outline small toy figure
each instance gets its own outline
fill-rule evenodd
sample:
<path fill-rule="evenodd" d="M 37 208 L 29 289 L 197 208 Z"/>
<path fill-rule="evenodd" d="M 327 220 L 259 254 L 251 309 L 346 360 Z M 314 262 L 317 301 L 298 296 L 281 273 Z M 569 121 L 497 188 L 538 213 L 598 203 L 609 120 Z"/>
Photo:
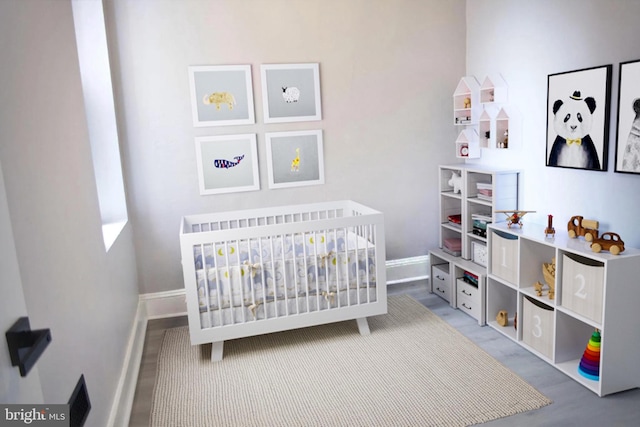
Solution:
<path fill-rule="evenodd" d="M 538 281 L 536 281 L 535 285 L 534 283 L 534 288 L 536 292 L 536 295 L 540 297 L 542 294 L 544 285 Z"/>
<path fill-rule="evenodd" d="M 508 325 L 508 314 L 506 310 L 500 310 L 497 315 L 496 317 L 496 321 L 499 325 L 504 327 Z"/>
<path fill-rule="evenodd" d="M 495 213 L 503 213 L 507 215 L 508 228 L 511 228 L 512 225 L 519 225 L 521 229 L 523 225 L 521 219 L 528 213 L 533 213 L 537 211 L 512 210 L 496 210 Z"/>
<path fill-rule="evenodd" d="M 548 224 L 545 230 L 545 237 L 549 237 L 550 235 L 552 238 L 555 233 L 555 230 L 552 223 L 553 221 L 553 216 L 549 214 L 548 217 Z"/>
<path fill-rule="evenodd" d="M 463 103 L 463 108 L 467 109 L 470 108 L 471 108 L 471 101 L 469 97 L 465 97 Z"/>
<path fill-rule="evenodd" d="M 453 192 L 458 194 L 461 190 L 462 186 L 462 176 L 454 172 L 452 172 L 452 176 L 448 182 L 449 185 L 453 187 Z"/>

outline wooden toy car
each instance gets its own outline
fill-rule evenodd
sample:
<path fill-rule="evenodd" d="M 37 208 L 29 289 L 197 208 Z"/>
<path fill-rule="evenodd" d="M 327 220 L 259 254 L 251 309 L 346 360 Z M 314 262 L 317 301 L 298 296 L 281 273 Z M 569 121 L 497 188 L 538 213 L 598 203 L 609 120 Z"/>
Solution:
<path fill-rule="evenodd" d="M 624 243 L 620 237 L 617 233 L 609 232 L 604 232 L 600 237 L 596 237 L 591 244 L 592 251 L 598 253 L 602 250 L 608 250 L 611 254 L 616 255 L 624 251 Z"/>
<path fill-rule="evenodd" d="M 578 236 L 584 236 L 586 241 L 591 242 L 593 239 L 598 237 L 598 232 L 599 222 L 594 220 L 587 220 L 580 216 L 573 216 L 569 221 L 567 226 L 568 230 L 568 235 L 570 238 L 574 238 Z"/>

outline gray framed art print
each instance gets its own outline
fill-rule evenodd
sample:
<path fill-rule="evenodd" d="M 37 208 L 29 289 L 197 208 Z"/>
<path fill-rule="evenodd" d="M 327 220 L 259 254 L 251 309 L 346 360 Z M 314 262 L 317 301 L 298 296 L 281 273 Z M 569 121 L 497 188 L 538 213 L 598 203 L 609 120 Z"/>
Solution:
<path fill-rule="evenodd" d="M 230 66 L 189 66 L 189 73 L 193 122 L 195 127 L 212 126 L 238 125 L 255 124 L 251 70 L 250 65 L 232 65 Z"/>
<path fill-rule="evenodd" d="M 319 72 L 319 64 L 314 62 L 309 64 L 269 64 L 261 66 L 261 75 L 263 99 L 264 123 L 274 123 L 308 121 L 318 121 L 322 119 Z"/>
<path fill-rule="evenodd" d="M 616 140 L 616 152 L 615 172 L 623 173 L 640 174 L 640 60 L 635 60 L 620 63 L 619 72 L 619 80 Z"/>
<path fill-rule="evenodd" d="M 205 195 L 260 190 L 259 178 L 256 134 L 240 134 L 238 135 L 229 135 L 196 137 L 195 141 L 200 194 Z"/>
<path fill-rule="evenodd" d="M 268 164 L 269 186 L 272 189 L 324 184 L 323 138 L 321 130 L 312 130 L 308 131 L 295 131 L 266 133 L 267 160 Z"/>

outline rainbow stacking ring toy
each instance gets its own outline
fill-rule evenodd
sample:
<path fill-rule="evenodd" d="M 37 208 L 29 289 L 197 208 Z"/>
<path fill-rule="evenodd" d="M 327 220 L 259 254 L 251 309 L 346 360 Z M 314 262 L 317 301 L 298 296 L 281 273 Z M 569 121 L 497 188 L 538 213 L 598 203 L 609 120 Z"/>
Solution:
<path fill-rule="evenodd" d="M 583 376 L 591 380 L 599 381 L 600 348 L 601 340 L 600 331 L 595 330 L 590 339 L 584 352 L 578 367 L 578 372 Z"/>

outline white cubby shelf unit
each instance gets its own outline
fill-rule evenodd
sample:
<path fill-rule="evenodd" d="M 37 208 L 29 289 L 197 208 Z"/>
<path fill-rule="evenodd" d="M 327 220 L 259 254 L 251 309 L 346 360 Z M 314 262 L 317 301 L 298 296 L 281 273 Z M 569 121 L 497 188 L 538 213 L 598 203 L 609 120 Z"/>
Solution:
<path fill-rule="evenodd" d="M 496 210 L 518 209 L 519 170 L 498 169 L 476 164 L 439 165 L 439 206 L 440 212 L 439 247 L 429 252 L 432 269 L 431 276 L 431 291 L 448 301 L 452 307 L 461 309 L 477 320 L 481 326 L 485 323 L 485 306 L 486 260 L 474 254 L 474 250 L 487 253 L 487 236 L 473 227 L 475 217 L 481 216 L 491 222 L 506 221 L 506 216 Z M 457 239 L 460 243 L 459 255 L 445 251 L 445 241 L 449 239 Z M 477 287 L 464 281 L 465 271 L 477 276 Z M 458 191 L 449 183 L 453 174 L 460 177 L 457 183 Z M 489 190 L 490 197 L 481 197 L 479 187 Z M 459 215 L 460 221 L 450 221 L 449 217 Z"/>
<path fill-rule="evenodd" d="M 603 396 L 640 386 L 639 340 L 640 318 L 637 313 L 640 295 L 637 279 L 640 275 L 640 250 L 628 248 L 617 256 L 606 252 L 595 253 L 590 249 L 590 244 L 581 237 L 570 239 L 565 231 L 558 232 L 551 238 L 545 237 L 545 226 L 525 222 L 522 228 L 515 226 L 509 227 L 503 223 L 489 225 L 488 230 L 489 255 L 486 291 L 486 315 L 488 324 L 599 396 Z M 590 379 L 578 372 L 578 368 L 591 336 L 596 329 L 601 333 L 599 375 Z M 555 259 L 555 296 L 550 300 L 547 286 L 540 297 L 533 285 L 537 282 L 545 284 L 542 268 L 544 263 L 551 263 Z M 499 325 L 496 318 L 500 310 L 506 310 L 509 320 L 506 326 Z"/>

